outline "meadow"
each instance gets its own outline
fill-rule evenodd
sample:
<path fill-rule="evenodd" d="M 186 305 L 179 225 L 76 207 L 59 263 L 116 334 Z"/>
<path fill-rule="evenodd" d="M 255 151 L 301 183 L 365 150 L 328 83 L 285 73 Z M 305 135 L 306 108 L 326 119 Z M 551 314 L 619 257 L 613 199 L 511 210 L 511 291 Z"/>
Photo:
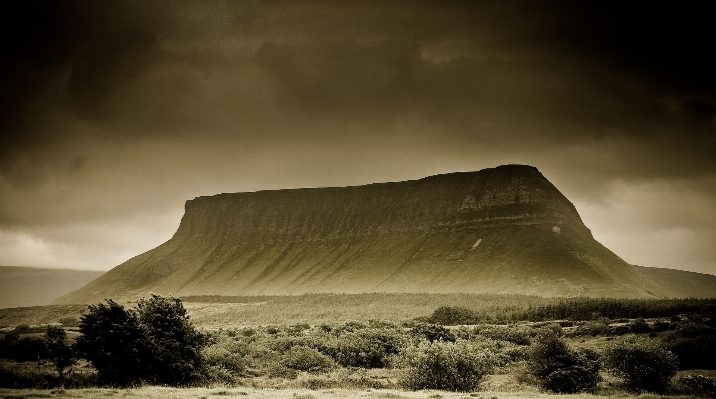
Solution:
<path fill-rule="evenodd" d="M 667 348 L 679 356 L 679 369 L 668 389 L 657 393 L 640 393 L 626 386 L 624 382 L 600 364 L 597 384 L 584 393 L 573 394 L 569 397 L 691 397 L 716 394 L 709 388 L 694 390 L 690 375 L 704 375 L 710 385 L 716 375 L 716 299 L 628 300 L 468 294 L 312 294 L 296 296 L 262 297 L 186 297 L 182 301 L 194 326 L 207 338 L 201 352 L 205 368 L 202 376 L 185 389 L 143 385 L 130 389 L 98 388 L 94 368 L 86 362 L 75 364 L 73 373 L 62 383 L 47 361 L 19 357 L 11 353 L 24 352 L 40 340 L 47 325 L 62 325 L 72 342 L 79 334 L 77 325 L 86 307 L 78 305 L 0 309 L 0 383 L 0 397 L 179 397 L 230 397 L 318 399 L 326 397 L 355 398 L 539 398 L 555 396 L 530 370 L 530 354 L 537 335 L 550 329 L 571 353 L 593 353 L 599 358 L 614 340 L 633 337 Z M 421 366 L 435 375 L 466 358 L 474 380 L 468 385 L 452 386 L 440 381 L 427 381 L 415 378 Z M 426 357 L 446 359 L 446 364 L 425 363 Z"/>

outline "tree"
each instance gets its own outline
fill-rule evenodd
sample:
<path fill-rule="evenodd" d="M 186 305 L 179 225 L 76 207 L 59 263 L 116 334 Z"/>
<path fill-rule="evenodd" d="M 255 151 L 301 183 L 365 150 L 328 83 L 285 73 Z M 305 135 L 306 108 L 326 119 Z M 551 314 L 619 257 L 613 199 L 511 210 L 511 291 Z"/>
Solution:
<path fill-rule="evenodd" d="M 541 328 L 530 346 L 528 361 L 529 370 L 537 379 L 544 388 L 557 393 L 574 393 L 582 391 L 588 391 L 594 389 L 600 380 L 599 373 L 599 361 L 598 356 L 595 352 L 587 350 L 575 351 L 571 350 L 565 342 L 559 338 L 554 330 L 547 328 Z"/>
<path fill-rule="evenodd" d="M 656 342 L 647 338 L 635 337 L 627 337 L 612 342 L 605 348 L 603 358 L 605 366 L 610 373 L 623 379 L 628 388 L 637 391 L 664 392 L 669 386 L 672 378 L 676 373 L 678 364 L 677 357 L 669 351 L 663 348 Z"/>
<path fill-rule="evenodd" d="M 202 367 L 201 358 L 201 350 L 206 341 L 202 334 L 198 333 L 190 321 L 180 299 L 176 298 L 166 298 L 158 295 L 152 294 L 151 298 L 139 300 L 138 305 L 139 322 L 144 328 L 149 338 L 152 361 L 149 365 L 152 380 L 157 383 L 172 385 L 186 385 L 197 378 Z"/>
<path fill-rule="evenodd" d="M 134 385 L 146 380 L 149 375 L 148 366 L 151 362 L 150 342 L 146 332 L 141 326 L 134 310 L 127 310 L 122 306 L 111 300 L 107 300 L 105 304 L 89 305 L 89 312 L 81 317 L 79 327 L 81 335 L 78 339 L 76 345 L 79 353 L 93 365 L 98 371 L 98 378 L 100 383 L 116 386 L 125 386 Z"/>
<path fill-rule="evenodd" d="M 90 305 L 88 314 L 82 316 L 80 323 L 81 336 L 77 342 L 77 347 L 83 355 L 98 371 L 100 383 L 119 386 L 133 385 L 145 382 L 174 385 L 186 385 L 198 377 L 202 367 L 200 352 L 205 343 L 205 339 L 191 324 L 180 299 L 174 298 L 169 299 L 153 294 L 151 298 L 139 300 L 137 308 L 128 310 L 110 299 L 106 304 Z"/>
<path fill-rule="evenodd" d="M 54 368 L 58 373 L 62 385 L 64 385 L 65 371 L 69 369 L 70 373 L 71 371 L 70 367 L 76 363 L 77 357 L 73 346 L 67 343 L 67 336 L 65 330 L 59 326 L 48 326 L 44 335 L 44 340 L 47 350 L 47 354 L 48 360 L 52 363 Z"/>

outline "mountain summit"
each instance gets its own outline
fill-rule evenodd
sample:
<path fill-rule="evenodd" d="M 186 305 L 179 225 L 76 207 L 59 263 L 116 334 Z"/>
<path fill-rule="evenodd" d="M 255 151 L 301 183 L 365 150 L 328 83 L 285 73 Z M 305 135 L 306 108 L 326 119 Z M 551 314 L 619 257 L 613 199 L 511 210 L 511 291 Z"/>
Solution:
<path fill-rule="evenodd" d="M 59 299 L 57 303 L 97 302 L 105 298 L 135 299 L 151 292 L 176 295 L 275 295 L 308 293 L 415 292 L 512 293 L 554 296 L 637 297 L 690 296 L 627 263 L 596 241 L 571 202 L 533 166 L 505 165 L 489 169 L 432 176 L 412 181 L 372 184 L 361 186 L 279 190 L 215 195 L 188 200 L 179 228 L 169 241 L 118 266 L 86 286 Z"/>

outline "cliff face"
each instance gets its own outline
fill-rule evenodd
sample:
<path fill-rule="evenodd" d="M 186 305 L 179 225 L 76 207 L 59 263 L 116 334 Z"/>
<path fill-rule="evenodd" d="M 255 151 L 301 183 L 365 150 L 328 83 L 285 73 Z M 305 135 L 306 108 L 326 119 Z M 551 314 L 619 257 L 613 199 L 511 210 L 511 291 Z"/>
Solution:
<path fill-rule="evenodd" d="M 550 295 L 571 295 L 631 297 L 670 296 L 676 295 L 626 263 L 594 240 L 573 206 L 534 166 L 507 165 L 480 171 L 433 176 L 413 181 L 350 187 L 265 191 L 200 197 L 187 201 L 183 218 L 174 236 L 162 245 L 125 262 L 83 288 L 56 301 L 60 303 L 95 302 L 105 298 L 134 299 L 150 292 L 179 295 L 212 295 L 296 294 L 314 292 L 496 292 Z"/>

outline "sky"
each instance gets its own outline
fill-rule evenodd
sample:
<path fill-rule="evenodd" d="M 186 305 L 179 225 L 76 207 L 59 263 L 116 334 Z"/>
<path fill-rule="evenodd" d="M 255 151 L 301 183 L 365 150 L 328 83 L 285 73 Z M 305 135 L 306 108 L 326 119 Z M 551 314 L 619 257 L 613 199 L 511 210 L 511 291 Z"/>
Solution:
<path fill-rule="evenodd" d="M 479 170 L 503 164 L 528 164 L 537 167 L 575 206 L 596 239 L 629 263 L 716 274 L 716 83 L 712 13 L 694 3 L 682 2 L 627 7 L 619 1 L 111 1 L 23 1 L 2 1 L 0 17 L 0 265 L 107 270 L 170 239 L 180 222 L 185 201 L 197 196 L 270 189 L 351 185 L 415 179 L 435 174 Z"/>

